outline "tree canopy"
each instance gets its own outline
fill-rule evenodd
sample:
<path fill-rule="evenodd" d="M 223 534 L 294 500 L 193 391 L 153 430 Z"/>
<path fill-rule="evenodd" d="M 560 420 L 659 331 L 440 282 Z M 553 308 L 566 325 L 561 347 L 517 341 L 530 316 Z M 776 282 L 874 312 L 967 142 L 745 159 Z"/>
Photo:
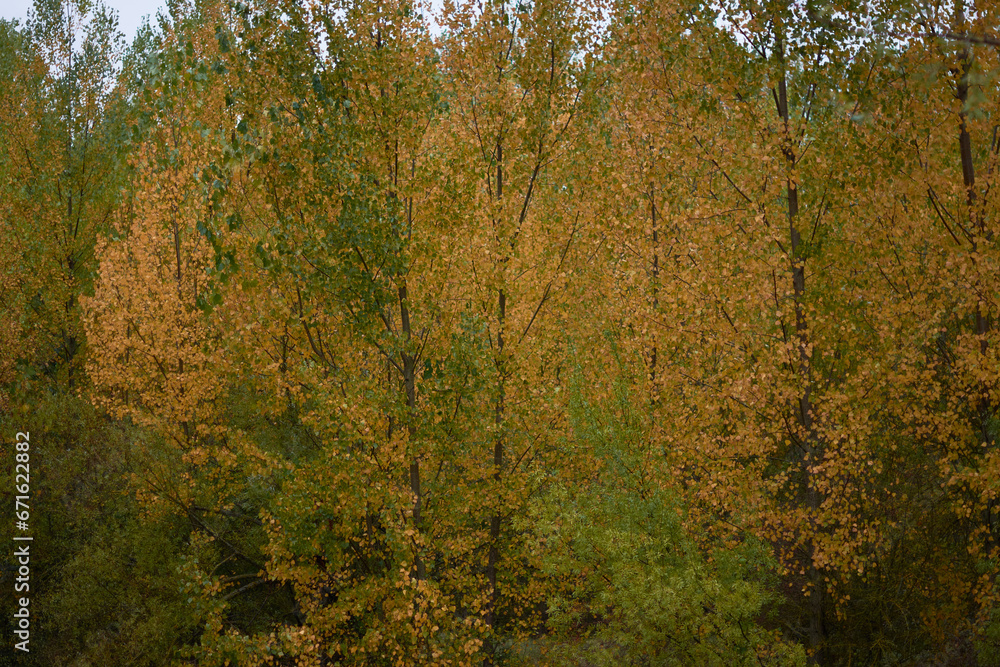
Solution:
<path fill-rule="evenodd" d="M 115 13 L 97 0 L 38 0 L 24 25 L 0 20 L 0 27 L 0 396 L 3 452 L 13 452 L 14 432 L 31 430 L 34 457 L 33 648 L 18 665 L 176 666 L 1000 664 L 1000 258 L 997 196 L 1000 9 L 995 3 L 579 0 L 332 0 L 178 0 L 134 37 L 119 33 Z"/>

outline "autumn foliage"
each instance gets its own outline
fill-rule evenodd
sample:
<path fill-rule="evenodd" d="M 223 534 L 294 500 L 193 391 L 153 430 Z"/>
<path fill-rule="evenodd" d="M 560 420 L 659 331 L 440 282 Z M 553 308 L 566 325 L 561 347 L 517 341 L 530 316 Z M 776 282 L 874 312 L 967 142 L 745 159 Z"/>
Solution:
<path fill-rule="evenodd" d="M 51 575 L 37 595 L 50 620 L 34 664 L 267 665 L 601 665 L 996 664 L 1000 661 L 1000 356 L 998 352 L 997 137 L 998 8 L 991 4 L 506 0 L 177 2 L 125 50 L 111 14 L 98 4 L 40 1 L 26 27 L 0 21 L 0 129 L 0 417 L 6 429 L 36 430 L 57 473 L 47 478 Z"/>

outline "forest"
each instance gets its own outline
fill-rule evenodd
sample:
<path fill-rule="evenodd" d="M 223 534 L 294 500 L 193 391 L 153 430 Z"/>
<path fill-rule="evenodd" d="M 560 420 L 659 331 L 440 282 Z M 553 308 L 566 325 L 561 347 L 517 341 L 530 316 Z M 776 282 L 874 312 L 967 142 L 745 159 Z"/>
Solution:
<path fill-rule="evenodd" d="M 20 667 L 673 666 L 1000 665 L 1000 119 L 1000 3 L 984 0 L 342 0 L 176 0 L 131 36 L 119 32 L 116 13 L 97 0 L 38 0 L 24 22 L 0 21 L 0 441 L 2 445 L 2 664 Z M 16 550 L 30 534 L 30 585 L 15 593 Z M 30 609 L 30 644 L 15 650 L 18 606 Z"/>

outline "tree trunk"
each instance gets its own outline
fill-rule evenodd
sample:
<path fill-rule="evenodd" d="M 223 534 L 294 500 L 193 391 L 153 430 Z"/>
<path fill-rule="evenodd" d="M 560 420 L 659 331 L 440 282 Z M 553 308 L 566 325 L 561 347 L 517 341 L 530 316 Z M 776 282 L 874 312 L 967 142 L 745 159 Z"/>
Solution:
<path fill-rule="evenodd" d="M 800 429 L 793 441 L 798 441 L 801 448 L 800 468 L 807 506 L 813 513 L 819 511 L 821 500 L 819 492 L 811 482 L 810 468 L 820 455 L 818 437 L 814 428 L 811 398 L 812 383 L 808 323 L 804 303 L 806 285 L 805 274 L 805 258 L 802 253 L 801 236 L 798 228 L 799 220 L 798 189 L 793 177 L 789 176 L 786 181 L 787 215 L 790 239 L 790 259 L 793 283 L 793 298 L 795 314 L 795 332 L 798 349 L 798 375 L 805 385 L 798 400 L 796 421 Z M 824 598 L 826 585 L 822 573 L 815 565 L 815 541 L 811 541 L 806 554 L 809 590 L 808 639 L 811 664 L 824 664 L 825 660 Z M 784 140 L 782 149 L 788 170 L 792 172 L 796 164 L 795 146 L 791 132 L 786 75 L 784 69 L 783 37 L 777 36 L 776 51 L 781 68 L 776 98 L 778 114 L 783 124 Z"/>

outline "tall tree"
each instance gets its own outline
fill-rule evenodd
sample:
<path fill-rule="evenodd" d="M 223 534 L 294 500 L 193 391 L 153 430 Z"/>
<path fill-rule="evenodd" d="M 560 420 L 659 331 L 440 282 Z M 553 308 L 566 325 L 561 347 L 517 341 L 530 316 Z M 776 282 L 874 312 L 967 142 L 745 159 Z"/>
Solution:
<path fill-rule="evenodd" d="M 853 183 L 845 183 L 834 166 L 852 157 L 841 148 L 846 97 L 867 94 L 868 80 L 856 76 L 886 51 L 865 32 L 866 21 L 877 19 L 879 8 L 829 8 L 780 3 L 733 3 L 717 6 L 698 3 L 670 8 L 623 3 L 616 19 L 618 77 L 639 103 L 620 103 L 622 145 L 641 179 L 625 185 L 632 198 L 613 200 L 611 219 L 622 217 L 621 291 L 636 332 L 650 332 L 641 337 L 651 378 L 655 351 L 654 403 L 678 482 L 697 506 L 709 512 L 701 519 L 717 530 L 727 525 L 769 539 L 781 555 L 800 620 L 793 625 L 818 663 L 828 660 L 829 626 L 846 594 L 837 587 L 870 568 L 886 537 L 885 526 L 874 507 L 895 495 L 884 476 L 893 446 L 881 436 L 882 384 L 857 368 L 876 348 L 864 305 L 857 298 Z"/>
<path fill-rule="evenodd" d="M 35 355 L 22 357 L 22 378 L 35 374 L 58 387 L 73 387 L 80 363 L 76 356 L 82 343 L 77 296 L 88 288 L 94 268 L 94 246 L 99 230 L 109 225 L 114 209 L 113 199 L 121 182 L 123 126 L 115 121 L 117 66 L 123 55 L 123 38 L 117 30 L 117 17 L 102 4 L 52 1 L 37 3 L 21 36 L 20 56 L 11 51 L 10 57 L 24 62 L 19 71 L 9 72 L 15 85 L 6 105 L 3 122 L 8 125 L 10 141 L 2 148 L 9 178 L 3 202 L 10 213 L 4 216 L 5 245 L 19 249 L 20 256 L 6 252 L 6 258 L 20 265 L 7 271 L 15 283 L 7 293 L 8 311 L 24 310 L 15 318 Z"/>
<path fill-rule="evenodd" d="M 552 435 L 563 426 L 553 391 L 559 383 L 562 309 L 590 236 L 592 209 L 586 199 L 586 186 L 572 180 L 587 177 L 590 163 L 584 158 L 600 82 L 595 73 L 596 5 L 547 1 L 525 4 L 500 2 L 447 4 L 442 19 L 445 31 L 441 44 L 450 110 L 446 127 L 448 146 L 455 156 L 453 178 L 465 184 L 469 199 L 455 213 L 472 233 L 467 254 L 458 258 L 467 279 L 466 309 L 485 325 L 491 357 L 491 466 L 485 502 L 489 528 L 485 567 L 487 593 L 485 622 L 498 636 L 531 600 L 521 599 L 510 577 L 516 573 L 524 549 L 510 519 L 525 513 L 525 503 L 538 487 L 533 471 L 546 466 L 553 451 Z M 550 434 L 535 430 L 543 422 Z"/>

